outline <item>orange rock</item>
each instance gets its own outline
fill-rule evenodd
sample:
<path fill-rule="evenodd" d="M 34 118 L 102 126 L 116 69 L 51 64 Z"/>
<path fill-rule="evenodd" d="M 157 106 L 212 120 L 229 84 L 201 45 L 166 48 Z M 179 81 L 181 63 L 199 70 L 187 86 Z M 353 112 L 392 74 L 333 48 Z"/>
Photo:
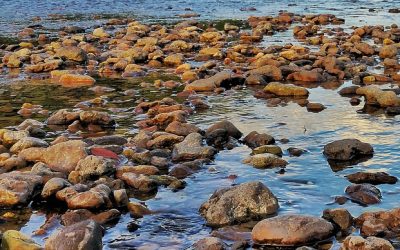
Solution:
<path fill-rule="evenodd" d="M 298 81 L 311 82 L 321 82 L 325 80 L 323 76 L 319 73 L 314 71 L 308 71 L 302 70 L 304 71 L 297 72 L 291 73 L 293 74 L 288 75 L 287 79 L 290 80 Z"/>
<path fill-rule="evenodd" d="M 62 85 L 66 87 L 72 87 L 89 86 L 93 85 L 95 83 L 95 79 L 87 75 L 67 74 L 65 74 L 60 77 L 59 82 Z"/>

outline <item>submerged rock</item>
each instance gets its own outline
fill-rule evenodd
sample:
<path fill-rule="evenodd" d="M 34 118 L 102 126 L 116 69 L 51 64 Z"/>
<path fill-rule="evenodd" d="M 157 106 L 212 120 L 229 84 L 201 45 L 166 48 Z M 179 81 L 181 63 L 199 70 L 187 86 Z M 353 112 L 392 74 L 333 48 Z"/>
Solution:
<path fill-rule="evenodd" d="M 222 189 L 215 191 L 208 201 L 202 204 L 200 208 L 200 213 L 206 220 L 209 226 L 217 227 L 242 223 L 267 217 L 268 215 L 275 214 L 279 207 L 277 198 L 273 194 L 265 185 L 260 182 L 255 181 L 241 184 L 237 186 Z"/>
<path fill-rule="evenodd" d="M 265 219 L 256 224 L 252 231 L 252 239 L 257 244 L 264 245 L 294 246 L 305 245 L 328 239 L 333 236 L 334 228 L 331 223 L 321 218 L 303 215 L 284 215 L 271 218 Z"/>

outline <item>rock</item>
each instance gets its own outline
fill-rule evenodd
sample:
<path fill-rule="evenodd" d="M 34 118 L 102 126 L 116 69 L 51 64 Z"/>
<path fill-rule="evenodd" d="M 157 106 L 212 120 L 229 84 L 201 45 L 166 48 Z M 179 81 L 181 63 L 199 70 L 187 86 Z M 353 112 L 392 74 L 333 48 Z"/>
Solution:
<path fill-rule="evenodd" d="M 218 190 L 211 196 L 209 200 L 201 205 L 199 212 L 206 220 L 209 226 L 217 227 L 242 223 L 263 218 L 276 213 L 279 207 L 277 198 L 272 193 L 265 185 L 260 182 L 248 182 L 232 187 Z"/>
<path fill-rule="evenodd" d="M 109 187 L 103 184 L 100 184 L 87 191 L 77 193 L 71 196 L 66 197 L 66 201 L 69 209 L 97 209 L 106 206 L 110 205 L 110 202 L 109 198 L 111 191 Z M 60 191 L 56 194 L 58 195 Z"/>
<path fill-rule="evenodd" d="M 301 81 L 304 82 L 321 82 L 325 81 L 325 79 L 320 73 L 313 71 L 303 71 L 305 70 L 297 72 L 292 73 L 287 76 L 287 80 Z"/>
<path fill-rule="evenodd" d="M 190 134 L 191 133 L 199 133 L 200 131 L 200 129 L 196 126 L 192 124 L 186 123 L 182 123 L 178 121 L 173 121 L 166 127 L 165 131 L 169 133 L 175 134 L 181 136 L 186 136 Z"/>
<path fill-rule="evenodd" d="M 24 149 L 34 147 L 47 147 L 49 146 L 48 143 L 40 139 L 32 137 L 24 137 L 17 142 L 10 148 L 10 152 L 13 153 L 17 153 Z"/>
<path fill-rule="evenodd" d="M 60 77 L 59 82 L 61 85 L 71 87 L 90 86 L 94 84 L 95 83 L 95 79 L 90 76 L 86 75 L 72 74 L 65 74 Z"/>
<path fill-rule="evenodd" d="M 5 154 L 0 154 L 0 158 L 1 156 L 5 156 L 5 159 L 0 160 L 0 172 L 7 172 L 14 169 L 18 169 L 26 167 L 27 165 L 26 161 L 22 158 L 15 155 L 12 155 L 10 158 L 8 153 L 3 153 Z"/>
<path fill-rule="evenodd" d="M 284 84 L 276 82 L 270 82 L 264 89 L 265 92 L 268 92 L 274 94 L 278 96 L 308 96 L 309 93 L 308 90 L 302 87 L 299 87 L 292 84 Z"/>
<path fill-rule="evenodd" d="M 88 111 L 84 111 L 80 112 L 79 117 L 81 123 L 86 124 L 92 124 L 106 126 L 113 126 L 115 125 L 115 121 L 114 120 L 108 113 L 104 112 L 103 112 L 92 110 Z"/>
<path fill-rule="evenodd" d="M 103 245 L 102 240 L 103 229 L 99 224 L 92 220 L 86 220 L 81 222 L 65 227 L 51 235 L 46 241 L 45 246 L 45 250 L 61 250 L 78 249 L 82 250 L 86 249 L 97 250 L 101 250 Z"/>
<path fill-rule="evenodd" d="M 19 155 L 20 156 L 28 161 L 40 161 L 46 164 L 51 170 L 64 173 L 69 173 L 74 170 L 80 160 L 85 158 L 88 155 L 85 149 L 86 145 L 83 141 L 75 140 L 68 141 L 59 143 L 37 152 L 36 148 L 31 148 L 22 150 Z M 36 154 L 33 158 L 32 154 Z"/>
<path fill-rule="evenodd" d="M 286 161 L 279 157 L 273 154 L 267 153 L 263 153 L 265 154 L 257 154 L 249 157 L 243 160 L 243 163 L 253 166 L 253 167 L 262 169 L 269 168 L 280 167 L 284 167 L 288 164 Z"/>
<path fill-rule="evenodd" d="M 302 155 L 302 154 L 306 152 L 304 149 L 303 149 L 292 147 L 288 148 L 287 150 L 290 156 L 293 156 L 298 157 Z"/>
<path fill-rule="evenodd" d="M 19 130 L 24 130 L 30 127 L 35 128 L 42 128 L 44 127 L 44 123 L 38 121 L 33 119 L 27 119 L 17 126 L 18 131 Z"/>
<path fill-rule="evenodd" d="M 221 129 L 227 132 L 227 135 L 232 137 L 236 139 L 240 139 L 242 137 L 242 133 L 230 122 L 226 120 L 224 120 L 211 125 L 206 131 L 205 136 L 208 137 L 212 132 L 216 130 Z"/>
<path fill-rule="evenodd" d="M 176 144 L 183 141 L 184 139 L 184 137 L 173 134 L 165 133 L 164 133 L 157 136 L 151 140 L 147 142 L 147 148 L 153 149 L 164 148 L 171 148 Z"/>
<path fill-rule="evenodd" d="M 279 146 L 273 145 L 264 145 L 253 149 L 252 152 L 253 155 L 267 153 L 273 154 L 278 156 L 282 156 L 282 150 Z"/>
<path fill-rule="evenodd" d="M 277 67 L 272 65 L 266 65 L 255 69 L 251 70 L 246 73 L 247 77 L 254 76 L 258 75 L 263 77 L 264 80 L 268 82 L 271 81 L 281 81 L 283 78 L 281 70 Z"/>
<path fill-rule="evenodd" d="M 114 190 L 113 193 L 114 199 L 117 206 L 118 207 L 124 207 L 128 204 L 129 200 L 126 190 L 127 189 L 117 189 L 119 190 Z"/>
<path fill-rule="evenodd" d="M 397 237 L 397 236 L 400 231 L 400 208 L 395 208 L 395 209 L 383 211 L 367 212 L 362 213 L 356 220 L 356 226 L 360 228 L 360 232 L 362 236 L 366 237 L 367 236 L 377 236 L 391 238 Z"/>
<path fill-rule="evenodd" d="M 333 223 L 338 226 L 340 230 L 345 231 L 347 231 L 353 224 L 353 218 L 350 213 L 346 209 L 342 208 L 337 208 L 333 209 L 325 209 L 323 212 L 323 218 Z"/>
<path fill-rule="evenodd" d="M 8 230 L 3 233 L 1 241 L 1 249 L 4 250 L 41 250 L 42 248 L 41 246 L 34 242 L 31 238 L 27 236 L 22 233 L 15 230 Z"/>
<path fill-rule="evenodd" d="M 87 60 L 87 56 L 86 52 L 82 49 L 74 46 L 69 46 L 65 47 L 62 47 L 56 50 L 55 56 L 65 59 L 78 62 L 83 62 Z"/>
<path fill-rule="evenodd" d="M 396 57 L 398 52 L 398 48 L 394 45 L 385 45 L 380 49 L 379 53 L 379 57 L 384 59 L 385 58 L 394 58 Z"/>
<path fill-rule="evenodd" d="M 194 250 L 223 250 L 228 249 L 227 245 L 220 239 L 215 237 L 207 237 L 200 240 L 193 244 L 193 246 L 192 246 Z"/>
<path fill-rule="evenodd" d="M 129 202 L 127 205 L 127 207 L 132 217 L 137 218 L 141 218 L 145 215 L 148 215 L 152 213 L 148 208 L 140 203 L 136 202 Z"/>
<path fill-rule="evenodd" d="M 350 182 L 358 184 L 365 183 L 374 184 L 372 185 L 387 184 L 394 184 L 398 181 L 397 177 L 386 174 L 388 173 L 382 172 L 355 172 L 357 173 L 350 174 L 345 177 L 350 181 Z"/>
<path fill-rule="evenodd" d="M 177 178 L 178 179 L 183 179 L 190 175 L 194 173 L 194 172 L 192 169 L 185 165 L 181 164 L 177 164 L 177 165 L 170 169 L 169 174 L 169 175 Z"/>
<path fill-rule="evenodd" d="M 327 108 L 322 104 L 318 103 L 308 103 L 306 106 L 307 110 L 311 112 L 320 112 L 325 109 Z"/>
<path fill-rule="evenodd" d="M 115 135 L 112 135 L 108 136 L 104 136 L 92 138 L 91 139 L 95 145 L 123 145 L 127 143 L 129 141 L 123 137 Z"/>
<path fill-rule="evenodd" d="M 370 45 L 366 43 L 362 42 L 355 44 L 355 48 L 358 50 L 364 55 L 370 56 L 374 54 L 375 52 L 374 48 Z"/>
<path fill-rule="evenodd" d="M 361 88 L 358 86 L 348 86 L 350 87 L 345 87 L 341 89 L 338 93 L 342 96 L 351 95 L 356 95 L 356 92 L 358 88 Z"/>
<path fill-rule="evenodd" d="M 374 250 L 378 249 L 383 250 L 393 250 L 395 249 L 390 242 L 384 239 L 375 237 L 369 237 L 365 239 L 363 237 L 359 236 L 349 236 L 347 237 L 346 237 L 342 244 L 340 248 L 340 250 Z"/>
<path fill-rule="evenodd" d="M 208 146 L 203 146 L 202 140 L 203 140 L 202 136 L 197 133 L 192 133 L 187 135 L 183 141 L 174 145 L 172 156 L 172 161 L 188 161 L 198 159 L 208 158 L 212 158 L 216 154 L 216 150 L 212 147 Z"/>
<path fill-rule="evenodd" d="M 29 173 L 14 171 L 13 172 L 0 174 L 0 207 L 10 207 L 15 205 L 26 204 L 36 195 L 39 188 L 42 184 L 42 179 L 40 176 Z"/>
<path fill-rule="evenodd" d="M 45 182 L 54 177 L 65 178 L 67 177 L 66 174 L 59 172 L 54 172 L 45 164 L 41 162 L 37 162 L 31 169 L 31 173 L 34 174 L 38 175 L 43 177 L 44 181 Z"/>
<path fill-rule="evenodd" d="M 370 184 L 353 184 L 349 186 L 348 186 L 345 191 L 350 197 L 353 201 L 366 205 L 380 203 L 381 199 L 381 193 L 379 189 L 374 186 Z"/>
<path fill-rule="evenodd" d="M 341 139 L 343 140 L 338 140 L 330 143 L 324 146 L 324 150 L 323 152 L 325 156 L 326 156 L 328 160 L 339 161 L 349 161 L 354 159 L 373 155 L 374 150 L 372 146 L 368 143 L 364 143 L 356 139 Z"/>
<path fill-rule="evenodd" d="M 378 87 L 374 85 L 371 85 L 367 86 L 358 88 L 356 92 L 358 95 L 362 95 L 365 96 L 366 102 L 368 104 L 376 105 L 376 104 L 382 107 L 399 106 L 400 104 L 400 100 L 397 96 L 393 91 L 384 91 L 382 90 Z"/>
<path fill-rule="evenodd" d="M 83 180 L 89 180 L 93 178 L 94 177 L 99 177 L 99 176 L 111 174 L 115 172 L 115 165 L 114 161 L 111 160 L 100 156 L 96 156 L 90 155 L 85 158 L 80 160 L 77 164 L 75 170 L 81 178 Z"/>
<path fill-rule="evenodd" d="M 141 174 L 146 175 L 155 175 L 159 174 L 159 170 L 157 167 L 150 165 L 139 165 L 135 166 L 122 166 L 118 168 L 116 173 L 116 177 L 119 178 L 125 173 L 133 173 L 139 175 Z"/>
<path fill-rule="evenodd" d="M 244 83 L 244 79 L 241 77 L 236 76 L 232 73 L 228 71 L 222 71 L 210 77 L 209 78 L 197 80 L 187 85 L 186 86 L 184 90 L 187 91 L 197 91 L 201 92 L 203 91 L 207 92 L 215 90 L 217 88 L 222 87 L 228 89 L 232 87 L 232 86 L 241 85 Z"/>
<path fill-rule="evenodd" d="M 20 131 L 14 131 L 8 130 L 2 129 L 4 130 L 0 130 L 0 137 L 2 140 L 2 144 L 7 147 L 10 147 L 16 143 L 23 138 L 27 137 L 29 136 L 29 132 L 24 130 Z"/>
<path fill-rule="evenodd" d="M 66 109 L 61 109 L 51 115 L 48 119 L 47 122 L 48 125 L 68 125 L 79 119 L 79 112 L 70 112 Z"/>
<path fill-rule="evenodd" d="M 243 139 L 244 143 L 251 148 L 254 148 L 275 143 L 275 139 L 270 135 L 264 133 L 262 134 L 257 133 L 259 132 L 253 131 L 252 131 Z"/>
<path fill-rule="evenodd" d="M 147 176 L 143 175 L 137 175 L 133 173 L 123 173 L 120 179 L 122 180 L 128 185 L 139 191 L 143 192 L 148 193 L 156 191 L 158 186 L 156 182 L 152 179 Z"/>
<path fill-rule="evenodd" d="M 106 38 L 110 36 L 103 28 L 99 27 L 99 28 L 94 29 L 92 34 L 94 34 L 92 35 L 98 38 Z"/>
<path fill-rule="evenodd" d="M 35 73 L 48 72 L 55 70 L 59 68 L 60 68 L 63 63 L 63 61 L 61 60 L 50 60 L 50 61 L 43 63 L 39 63 L 34 65 L 30 65 L 25 68 L 26 71 L 29 72 Z"/>
<path fill-rule="evenodd" d="M 72 185 L 67 181 L 65 179 L 54 177 L 56 178 L 52 178 L 46 182 L 41 193 L 41 196 L 45 199 L 49 198 L 56 194 L 59 191 L 66 187 L 68 187 Z"/>
<path fill-rule="evenodd" d="M 285 246 L 294 246 L 305 245 L 328 239 L 333 235 L 334 229 L 333 225 L 329 222 L 321 218 L 304 215 L 282 215 L 284 216 L 279 216 L 262 220 L 256 224 L 252 231 L 252 238 L 255 244 L 261 244 Z"/>
<path fill-rule="evenodd" d="M 168 55 L 164 60 L 164 64 L 168 66 L 176 67 L 182 64 L 184 59 L 183 55 L 179 54 L 170 54 L 172 55 Z"/>

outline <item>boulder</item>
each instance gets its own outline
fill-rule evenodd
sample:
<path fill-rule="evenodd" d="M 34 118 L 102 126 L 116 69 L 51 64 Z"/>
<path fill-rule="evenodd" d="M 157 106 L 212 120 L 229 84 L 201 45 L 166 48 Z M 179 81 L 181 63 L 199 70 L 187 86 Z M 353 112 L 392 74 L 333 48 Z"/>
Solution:
<path fill-rule="evenodd" d="M 206 220 L 209 226 L 217 227 L 242 223 L 263 218 L 276 213 L 279 207 L 278 200 L 266 186 L 259 181 L 245 183 L 232 187 L 218 190 L 211 196 L 209 200 L 201 205 L 199 212 Z"/>
<path fill-rule="evenodd" d="M 265 92 L 268 92 L 274 94 L 278 96 L 308 96 L 309 93 L 307 89 L 302 87 L 297 86 L 292 84 L 284 84 L 276 82 L 270 82 L 264 89 Z"/>
<path fill-rule="evenodd" d="M 364 205 L 373 204 L 379 203 L 381 198 L 381 193 L 379 189 L 374 186 L 370 184 L 353 184 L 349 186 L 348 186 L 345 191 L 350 197 L 353 201 L 360 203 Z"/>
<path fill-rule="evenodd" d="M 384 239 L 375 237 L 372 236 L 365 239 L 363 237 L 359 236 L 349 236 L 347 237 L 346 237 L 342 244 L 340 248 L 340 250 L 378 250 L 376 249 L 383 250 L 393 250 L 395 249 L 390 242 Z"/>
<path fill-rule="evenodd" d="M 90 155 L 85 158 L 80 160 L 77 164 L 75 170 L 80 177 L 81 180 L 88 180 L 94 177 L 99 177 L 99 176 L 111 174 L 115 172 L 115 162 L 112 160 L 105 158 L 101 156 L 96 156 Z"/>
<path fill-rule="evenodd" d="M 393 176 L 390 175 L 384 172 L 355 172 L 357 173 L 350 174 L 346 176 L 346 177 L 350 182 L 358 184 L 364 183 L 368 183 L 373 185 L 386 184 L 394 184 L 398 181 L 397 177 Z"/>
<path fill-rule="evenodd" d="M 321 218 L 305 215 L 284 215 L 262 220 L 255 225 L 252 231 L 252 238 L 254 243 L 262 245 L 264 244 L 268 245 L 291 246 L 298 246 L 311 244 L 320 241 L 328 239 L 333 236 L 334 228 L 331 223 Z"/>
<path fill-rule="evenodd" d="M 206 158 L 211 158 L 215 155 L 216 151 L 213 147 L 207 146 L 203 146 L 202 140 L 203 140 L 202 136 L 197 133 L 192 133 L 187 135 L 183 141 L 174 145 L 172 156 L 173 161 L 187 161 Z"/>
<path fill-rule="evenodd" d="M 14 230 L 8 230 L 3 233 L 1 240 L 1 246 L 0 248 L 3 250 L 39 250 L 43 249 L 40 245 L 34 242 L 31 238 L 24 234 L 18 231 Z"/>
<path fill-rule="evenodd" d="M 370 144 L 362 142 L 357 139 L 341 139 L 343 140 L 338 140 L 330 143 L 324 146 L 324 154 L 328 160 L 339 161 L 350 161 L 357 158 L 373 155 L 374 150 Z"/>
<path fill-rule="evenodd" d="M 323 218 L 331 222 L 335 225 L 341 230 L 343 231 L 347 231 L 353 224 L 353 218 L 351 214 L 346 209 L 342 208 L 337 208 L 333 209 L 325 209 L 323 212 Z"/>
<path fill-rule="evenodd" d="M 169 133 L 175 134 L 181 136 L 186 136 L 190 134 L 191 133 L 199 133 L 200 131 L 200 129 L 195 125 L 187 123 L 182 123 L 178 121 L 173 121 L 166 127 L 165 131 Z"/>
<path fill-rule="evenodd" d="M 38 189 L 42 184 L 42 177 L 31 173 L 14 171 L 13 172 L 0 174 L 0 207 L 10 207 L 15 205 L 26 204 L 38 193 Z"/>
<path fill-rule="evenodd" d="M 365 212 L 360 215 L 355 221 L 356 222 L 356 226 L 360 228 L 360 234 L 365 237 L 370 236 L 376 236 L 388 238 L 392 238 L 397 237 L 400 232 L 400 208 L 394 208 L 396 209 L 389 210 L 370 212 Z"/>
<path fill-rule="evenodd" d="M 252 131 L 243 139 L 244 143 L 251 148 L 254 148 L 259 147 L 265 145 L 273 144 L 275 143 L 275 139 L 272 136 L 265 133 L 259 134 L 258 132 L 254 131 Z"/>
<path fill-rule="evenodd" d="M 101 250 L 103 247 L 102 240 L 103 232 L 103 228 L 99 224 L 92 220 L 86 220 L 84 221 L 67 226 L 58 231 L 53 234 L 46 240 L 45 247 L 46 250 L 65 250 L 76 249 L 82 250 L 86 249 L 97 250 Z"/>
<path fill-rule="evenodd" d="M 372 85 L 361 87 L 356 90 L 356 94 L 365 96 L 366 102 L 366 104 L 375 105 L 377 105 L 381 107 L 388 107 L 399 106 L 400 104 L 400 99 L 396 94 L 395 92 L 388 90 L 390 91 L 385 91 L 381 90 L 378 86 Z"/>
<path fill-rule="evenodd" d="M 214 131 L 220 129 L 226 131 L 228 136 L 230 136 L 236 139 L 240 139 L 242 137 L 242 133 L 230 122 L 226 120 L 224 120 L 211 125 L 206 131 L 205 136 L 207 137 Z"/>

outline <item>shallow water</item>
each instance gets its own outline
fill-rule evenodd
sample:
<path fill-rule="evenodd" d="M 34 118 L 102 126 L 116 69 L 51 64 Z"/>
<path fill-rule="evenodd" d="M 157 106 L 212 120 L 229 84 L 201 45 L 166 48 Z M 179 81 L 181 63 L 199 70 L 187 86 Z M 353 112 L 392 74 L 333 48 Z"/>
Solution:
<path fill-rule="evenodd" d="M 242 146 L 220 152 L 213 163 L 186 179 L 187 187 L 177 193 L 161 187 L 155 197 L 146 201 L 149 208 L 158 212 L 140 219 L 131 219 L 128 213 L 122 216 L 117 224 L 108 228 L 103 239 L 105 249 L 128 249 L 143 247 L 147 249 L 184 249 L 211 232 L 198 212 L 198 208 L 218 188 L 253 180 L 259 180 L 265 183 L 278 198 L 280 205 L 279 214 L 298 213 L 320 216 L 325 208 L 342 207 L 348 209 L 354 217 L 365 211 L 380 209 L 388 209 L 398 206 L 400 191 L 399 185 L 379 185 L 383 198 L 380 204 L 365 207 L 349 202 L 341 206 L 333 203 L 335 196 L 343 195 L 346 187 L 350 184 L 343 176 L 358 171 L 383 171 L 400 178 L 400 154 L 398 147 L 400 140 L 400 130 L 399 117 L 390 117 L 380 112 L 366 114 L 357 112 L 362 106 L 351 106 L 348 98 L 340 96 L 337 91 L 352 84 L 347 82 L 310 88 L 310 101 L 324 104 L 328 108 L 320 113 L 309 112 L 291 100 L 275 107 L 267 106 L 267 100 L 253 98 L 254 89 L 246 88 L 235 91 L 231 90 L 219 95 L 207 96 L 211 109 L 194 114 L 189 121 L 204 129 L 222 119 L 227 119 L 237 126 L 245 135 L 254 130 L 271 134 L 284 151 L 283 158 L 289 162 L 284 175 L 276 169 L 259 170 L 240 163 L 251 151 L 248 147 Z M 189 7 L 201 15 L 200 19 L 245 18 L 250 15 L 275 15 L 280 9 L 300 13 L 332 13 L 346 19 L 346 26 L 368 24 L 400 24 L 399 15 L 388 14 L 386 9 L 396 7 L 397 0 L 379 1 L 356 1 L 340 0 L 327 2 L 319 0 L 306 1 L 244 1 L 173 1 L 114 1 L 112 11 L 104 1 L 24 1 L 16 0 L 3 6 L 0 12 L 0 31 L 4 34 L 11 34 L 30 23 L 29 19 L 39 15 L 43 18 L 39 23 L 49 29 L 75 23 L 87 27 L 102 23 L 104 19 L 92 20 L 85 15 L 106 14 L 132 16 L 148 21 L 177 19 L 176 14 L 187 13 L 184 9 Z M 73 108 L 77 103 L 88 100 L 96 96 L 105 96 L 108 103 L 100 109 L 112 110 L 118 123 L 116 134 L 130 135 L 136 132 L 135 122 L 141 118 L 131 115 L 136 100 L 143 96 L 154 99 L 175 94 L 169 90 L 160 90 L 153 88 L 143 89 L 138 86 L 142 80 L 152 82 L 157 76 L 141 79 L 98 79 L 96 85 L 116 88 L 113 93 L 95 94 L 86 87 L 75 89 L 64 88 L 46 81 L 35 81 L 21 80 L 17 82 L 3 78 L 0 94 L 0 127 L 17 125 L 25 119 L 16 113 L 24 102 L 41 105 L 51 111 L 63 108 Z M 373 144 L 375 153 L 372 159 L 342 170 L 332 169 L 322 154 L 323 146 L 332 141 L 352 137 Z M 43 225 L 50 212 L 36 207 L 20 210 L 23 219 L 15 224 L 0 222 L 0 231 L 16 228 L 29 235 Z M 263 45 L 294 41 L 289 31 L 265 38 Z M 290 157 L 285 150 L 290 147 L 296 147 L 308 150 L 302 157 Z M 66 21 L 49 19 L 48 14 L 69 14 Z M 44 239 L 57 228 L 53 227 L 47 234 L 33 237 L 38 243 L 44 243 Z M 128 89 L 139 90 L 134 96 L 125 96 L 120 93 Z M 258 11 L 239 11 L 243 7 L 256 7 Z M 138 230 L 130 233 L 132 222 L 140 226 Z M 284 145 L 278 141 L 285 137 L 290 141 Z M 226 177 L 230 175 L 238 175 L 234 181 Z M 376 12 L 369 12 L 367 8 L 375 8 Z M 43 116 L 33 116 L 40 120 L 45 120 Z"/>

